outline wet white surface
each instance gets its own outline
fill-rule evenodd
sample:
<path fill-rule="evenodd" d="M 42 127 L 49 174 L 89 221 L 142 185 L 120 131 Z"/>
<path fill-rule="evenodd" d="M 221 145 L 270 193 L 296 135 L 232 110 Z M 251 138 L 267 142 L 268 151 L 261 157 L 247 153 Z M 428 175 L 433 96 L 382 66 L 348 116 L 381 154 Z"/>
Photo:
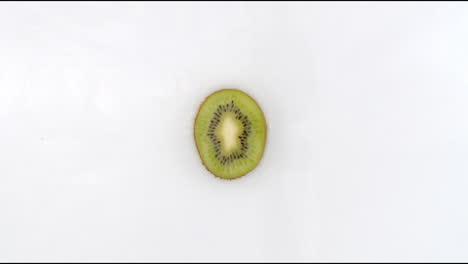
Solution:
<path fill-rule="evenodd" d="M 468 48 L 468 3 L 462 3 L 114 3 L 12 3 L 0 3 L 0 261 L 424 261 L 468 261 Z M 241 88 L 253 96 L 263 108 L 269 125 L 268 144 L 263 161 L 255 171 L 240 180 L 228 182 L 215 179 L 201 165 L 192 137 L 193 119 L 199 103 L 212 91 L 225 87 Z"/>

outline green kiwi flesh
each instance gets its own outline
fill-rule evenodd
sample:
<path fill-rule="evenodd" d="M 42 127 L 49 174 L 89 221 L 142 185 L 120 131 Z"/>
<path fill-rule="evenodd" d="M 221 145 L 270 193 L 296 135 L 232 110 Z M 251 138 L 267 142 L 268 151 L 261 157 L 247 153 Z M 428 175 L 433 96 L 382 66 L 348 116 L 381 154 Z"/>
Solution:
<path fill-rule="evenodd" d="M 208 96 L 201 105 L 195 121 L 194 130 L 195 141 L 202 162 L 209 171 L 216 176 L 225 179 L 236 179 L 246 174 L 255 168 L 261 160 L 265 148 L 267 128 L 263 112 L 257 103 L 248 95 L 240 90 L 232 89 L 224 89 L 215 92 Z"/>

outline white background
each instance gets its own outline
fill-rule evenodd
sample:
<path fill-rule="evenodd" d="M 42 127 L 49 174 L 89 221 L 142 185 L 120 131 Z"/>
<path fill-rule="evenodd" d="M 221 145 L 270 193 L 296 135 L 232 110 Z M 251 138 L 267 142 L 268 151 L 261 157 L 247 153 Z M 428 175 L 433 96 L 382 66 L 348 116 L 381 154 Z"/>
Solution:
<path fill-rule="evenodd" d="M 165 3 L 11 3 L 0 3 L 0 261 L 468 261 L 468 3 L 342 3 L 194 3 L 187 2 Z M 269 138 L 264 158 L 256 170 L 240 180 L 224 181 L 212 177 L 202 166 L 192 138 L 193 119 L 200 102 L 212 91 L 226 87 L 243 89 L 257 99 L 264 111 L 269 125 Z"/>

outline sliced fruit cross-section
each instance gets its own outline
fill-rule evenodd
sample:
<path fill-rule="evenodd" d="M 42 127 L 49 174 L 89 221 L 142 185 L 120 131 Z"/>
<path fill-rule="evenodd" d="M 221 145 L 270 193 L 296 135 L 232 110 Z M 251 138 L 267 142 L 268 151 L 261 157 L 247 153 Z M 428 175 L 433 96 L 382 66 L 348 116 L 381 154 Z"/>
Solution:
<path fill-rule="evenodd" d="M 228 179 L 233 179 L 238 178 L 246 174 L 255 168 L 261 160 L 265 148 L 266 138 L 266 122 L 262 111 L 256 102 L 248 95 L 240 90 L 232 89 L 224 89 L 213 93 L 207 97 L 200 107 L 198 114 L 195 120 L 194 130 L 196 145 L 202 161 L 206 168 L 217 177 Z"/>

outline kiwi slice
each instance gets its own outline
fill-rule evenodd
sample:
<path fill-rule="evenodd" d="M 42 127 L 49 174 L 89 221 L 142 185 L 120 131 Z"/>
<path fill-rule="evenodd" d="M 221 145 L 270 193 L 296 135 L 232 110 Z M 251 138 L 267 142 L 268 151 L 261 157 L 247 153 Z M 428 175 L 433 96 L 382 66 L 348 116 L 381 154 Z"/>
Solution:
<path fill-rule="evenodd" d="M 196 145 L 203 164 L 211 173 L 218 177 L 225 179 L 235 179 L 245 175 L 256 167 L 262 158 L 265 146 L 267 129 L 265 119 L 262 111 L 257 103 L 248 94 L 236 89 L 223 89 L 213 93 L 207 97 L 201 105 L 195 119 L 194 132 Z"/>

